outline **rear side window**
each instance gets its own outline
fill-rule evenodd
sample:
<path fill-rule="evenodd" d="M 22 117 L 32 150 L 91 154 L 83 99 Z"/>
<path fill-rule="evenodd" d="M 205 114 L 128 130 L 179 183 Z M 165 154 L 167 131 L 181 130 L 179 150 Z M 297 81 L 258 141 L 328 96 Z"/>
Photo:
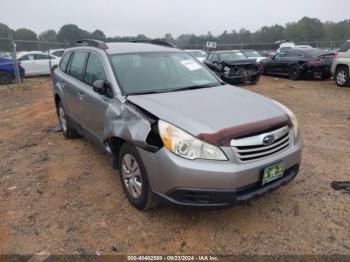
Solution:
<path fill-rule="evenodd" d="M 59 50 L 61 51 L 56 51 L 52 53 L 54 55 L 58 57 L 62 57 L 62 56 L 64 52 L 63 50 Z"/>
<path fill-rule="evenodd" d="M 51 58 L 52 59 L 54 59 L 54 57 L 48 55 L 42 54 L 35 54 L 35 60 L 47 60 Z"/>
<path fill-rule="evenodd" d="M 75 51 L 73 54 L 73 56 L 70 65 L 68 74 L 78 79 L 81 79 L 83 74 L 84 67 L 86 59 L 88 53 L 85 51 Z"/>
<path fill-rule="evenodd" d="M 90 85 L 91 85 L 97 80 L 103 80 L 108 81 L 104 67 L 103 63 L 98 55 L 94 53 L 90 53 L 87 64 L 85 73 L 84 82 Z"/>
<path fill-rule="evenodd" d="M 27 54 L 29 55 L 25 55 L 21 58 L 17 60 L 22 61 L 34 60 L 34 54 Z"/>
<path fill-rule="evenodd" d="M 347 52 L 350 48 L 350 41 L 346 42 L 339 50 L 339 52 Z"/>
<path fill-rule="evenodd" d="M 71 53 L 66 53 L 61 60 L 60 65 L 59 64 L 60 69 L 64 72 L 66 72 L 69 62 L 70 56 L 71 58 Z"/>

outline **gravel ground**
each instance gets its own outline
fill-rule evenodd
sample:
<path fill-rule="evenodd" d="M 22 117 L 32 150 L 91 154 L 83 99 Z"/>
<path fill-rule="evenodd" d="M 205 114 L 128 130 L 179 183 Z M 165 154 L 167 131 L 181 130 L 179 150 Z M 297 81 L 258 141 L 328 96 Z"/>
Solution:
<path fill-rule="evenodd" d="M 244 205 L 222 210 L 189 210 L 162 205 L 156 209 L 145 213 L 136 210 L 126 201 L 117 170 L 113 170 L 109 157 L 98 150 L 95 146 L 83 139 L 66 140 L 61 133 L 44 131 L 58 125 L 52 97 L 50 78 L 27 78 L 22 86 L 0 86 L 0 254 L 33 254 L 44 251 L 54 254 L 158 254 L 274 254 L 350 254 L 350 193 L 343 191 L 335 191 L 329 186 L 332 180 L 350 180 L 350 88 L 337 88 L 333 81 L 301 81 L 293 82 L 282 78 L 262 77 L 260 84 L 244 88 L 263 94 L 283 103 L 292 109 L 298 117 L 303 130 L 305 145 L 300 173 L 294 181 L 272 193 Z"/>

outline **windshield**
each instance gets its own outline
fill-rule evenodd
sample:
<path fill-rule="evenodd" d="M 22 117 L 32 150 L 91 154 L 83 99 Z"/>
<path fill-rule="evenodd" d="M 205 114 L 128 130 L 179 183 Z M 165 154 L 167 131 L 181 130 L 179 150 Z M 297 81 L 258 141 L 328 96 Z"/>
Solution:
<path fill-rule="evenodd" d="M 122 90 L 128 95 L 133 94 L 156 93 L 173 91 L 193 87 L 207 87 L 220 85 L 221 83 L 208 69 L 204 67 L 195 59 L 189 54 L 182 52 L 159 52 L 151 53 L 146 53 L 120 54 L 111 55 L 111 62 Z"/>
<path fill-rule="evenodd" d="M 255 58 L 256 57 L 257 58 L 262 56 L 256 51 L 243 51 L 244 54 L 248 57 L 254 57 Z"/>
<path fill-rule="evenodd" d="M 223 61 L 242 60 L 248 59 L 247 58 L 243 53 L 239 52 L 221 52 L 223 53 L 219 53 L 220 60 Z"/>
<path fill-rule="evenodd" d="M 208 55 L 207 54 L 205 51 L 195 50 L 189 50 L 188 53 L 190 53 L 192 56 L 197 57 L 204 58 Z"/>

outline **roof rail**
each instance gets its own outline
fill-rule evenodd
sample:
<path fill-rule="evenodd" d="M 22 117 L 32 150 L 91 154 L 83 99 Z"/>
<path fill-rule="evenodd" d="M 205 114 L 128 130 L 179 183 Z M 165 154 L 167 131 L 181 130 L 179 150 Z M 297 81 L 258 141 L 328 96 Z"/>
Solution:
<path fill-rule="evenodd" d="M 71 46 L 89 46 L 94 47 L 105 50 L 105 49 L 109 49 L 108 48 L 107 44 L 103 41 L 91 39 L 81 39 L 83 40 L 79 40 L 74 44 Z"/>
<path fill-rule="evenodd" d="M 168 47 L 174 48 L 178 48 L 175 45 L 165 40 L 159 39 L 156 39 L 152 40 L 134 40 L 130 42 L 139 43 L 147 43 L 157 45 Z"/>

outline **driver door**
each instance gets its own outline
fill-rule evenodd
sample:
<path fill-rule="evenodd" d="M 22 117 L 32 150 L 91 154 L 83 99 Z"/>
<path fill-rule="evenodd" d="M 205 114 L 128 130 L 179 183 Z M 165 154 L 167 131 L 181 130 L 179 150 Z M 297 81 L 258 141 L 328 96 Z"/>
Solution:
<path fill-rule="evenodd" d="M 81 124 L 92 134 L 96 139 L 101 140 L 103 137 L 104 128 L 105 124 L 105 117 L 107 109 L 110 103 L 112 103 L 113 99 L 104 95 L 100 95 L 93 90 L 93 83 L 97 80 L 103 80 L 107 83 L 111 83 L 110 82 L 107 76 L 105 66 L 99 54 L 94 52 L 90 52 L 87 60 L 85 72 L 83 76 L 83 80 L 81 80 L 85 83 L 81 85 L 81 99 L 80 108 L 79 112 L 81 113 Z"/>
<path fill-rule="evenodd" d="M 217 72 L 218 70 L 218 58 L 217 54 L 212 54 L 207 58 L 208 59 L 204 61 L 205 65 L 207 65 L 212 71 Z"/>
<path fill-rule="evenodd" d="M 284 66 L 285 60 L 287 53 L 286 51 L 283 51 L 279 53 L 272 58 L 271 64 L 269 68 L 269 73 L 276 74 L 283 74 L 284 72 Z"/>

